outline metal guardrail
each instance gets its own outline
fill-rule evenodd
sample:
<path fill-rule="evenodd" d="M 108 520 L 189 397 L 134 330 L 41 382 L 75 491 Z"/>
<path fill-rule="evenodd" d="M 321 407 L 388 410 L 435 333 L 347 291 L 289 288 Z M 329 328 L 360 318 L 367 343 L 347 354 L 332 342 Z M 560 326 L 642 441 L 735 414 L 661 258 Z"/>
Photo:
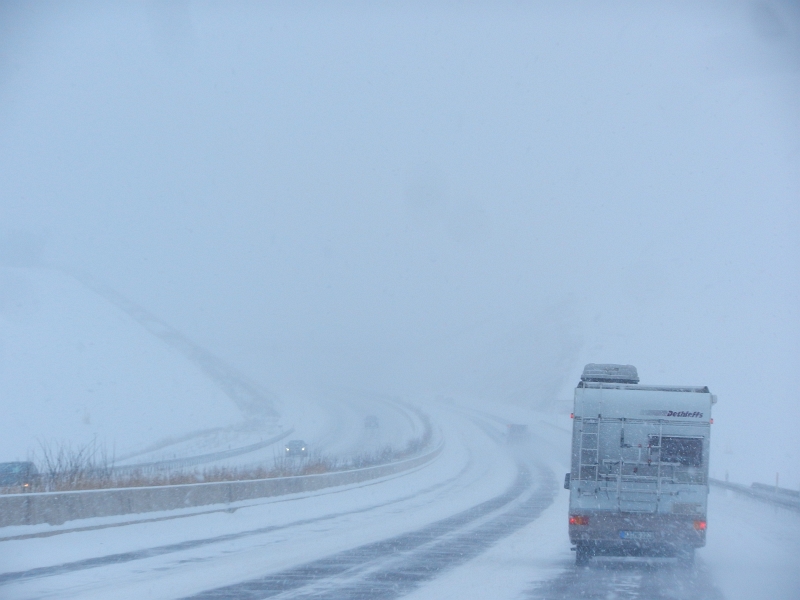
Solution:
<path fill-rule="evenodd" d="M 731 490 L 737 493 L 766 502 L 796 511 L 800 513 L 800 492 L 755 483 L 751 486 L 723 481 L 712 478 L 709 478 L 709 483 L 715 486 Z"/>
<path fill-rule="evenodd" d="M 751 488 L 755 491 L 764 493 L 773 494 L 779 497 L 800 501 L 800 490 L 792 490 L 772 485 L 757 483 L 752 483 Z"/>
<path fill-rule="evenodd" d="M 238 481 L 79 491 L 18 494 L 0 496 L 0 526 L 44 524 L 58 525 L 71 520 L 160 511 L 215 504 L 227 504 L 245 500 L 312 491 L 375 479 L 413 469 L 435 459 L 443 449 L 442 445 L 420 456 L 382 465 L 323 474 Z"/>

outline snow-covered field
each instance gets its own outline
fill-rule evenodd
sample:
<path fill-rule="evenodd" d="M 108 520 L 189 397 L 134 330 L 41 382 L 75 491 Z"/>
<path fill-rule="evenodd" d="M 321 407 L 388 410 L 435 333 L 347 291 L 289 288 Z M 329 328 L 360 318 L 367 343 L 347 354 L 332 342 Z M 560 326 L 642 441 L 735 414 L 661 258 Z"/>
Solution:
<path fill-rule="evenodd" d="M 242 420 L 240 412 L 225 394 L 187 359 L 154 338 L 127 315 L 65 273 L 53 270 L 0 267 L 0 391 L 4 400 L 4 427 L 0 442 L 0 461 L 23 460 L 32 452 L 39 450 L 39 443 L 85 445 L 93 440 L 120 457 L 154 444 L 204 431 L 218 431 L 235 426 Z"/>

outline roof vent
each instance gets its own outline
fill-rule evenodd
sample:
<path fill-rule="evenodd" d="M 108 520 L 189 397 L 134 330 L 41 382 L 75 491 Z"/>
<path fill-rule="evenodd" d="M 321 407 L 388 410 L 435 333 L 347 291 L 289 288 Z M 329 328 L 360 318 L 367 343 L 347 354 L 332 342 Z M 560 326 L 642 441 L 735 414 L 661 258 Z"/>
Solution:
<path fill-rule="evenodd" d="M 588 382 L 604 382 L 615 383 L 638 384 L 639 380 L 638 374 L 635 366 L 631 365 L 601 364 L 590 363 L 585 366 L 583 373 L 581 377 L 581 381 Z"/>

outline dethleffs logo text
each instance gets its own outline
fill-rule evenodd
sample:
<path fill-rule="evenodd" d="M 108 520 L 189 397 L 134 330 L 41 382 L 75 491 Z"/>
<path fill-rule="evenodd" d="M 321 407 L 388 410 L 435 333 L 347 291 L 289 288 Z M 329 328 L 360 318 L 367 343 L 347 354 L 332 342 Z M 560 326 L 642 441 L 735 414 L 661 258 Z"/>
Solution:
<path fill-rule="evenodd" d="M 703 413 L 698 411 L 691 412 L 691 411 L 656 410 L 655 410 L 643 410 L 642 413 L 647 415 L 668 417 L 689 418 L 703 418 Z"/>

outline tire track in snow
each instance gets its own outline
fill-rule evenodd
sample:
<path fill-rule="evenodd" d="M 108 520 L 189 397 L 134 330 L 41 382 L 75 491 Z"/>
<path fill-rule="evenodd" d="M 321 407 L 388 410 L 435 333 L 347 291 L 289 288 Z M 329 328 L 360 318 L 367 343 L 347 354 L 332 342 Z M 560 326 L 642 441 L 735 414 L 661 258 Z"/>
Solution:
<path fill-rule="evenodd" d="M 243 582 L 206 591 L 189 597 L 193 600 L 229 599 L 252 600 L 276 597 L 311 599 L 388 599 L 402 596 L 448 569 L 464 563 L 487 549 L 494 543 L 537 518 L 552 501 L 556 487 L 555 477 L 551 472 L 540 468 L 539 484 L 534 489 L 534 480 L 527 466 L 520 466 L 517 477 L 511 487 L 501 494 L 461 512 L 414 531 L 349 550 L 287 570 Z M 527 493 L 531 495 L 520 503 L 513 503 Z"/>
<path fill-rule="evenodd" d="M 603 560 L 587 567 L 573 567 L 553 579 L 538 584 L 528 595 L 529 600 L 604 600 L 611 598 L 618 600 L 724 600 L 722 593 L 714 584 L 710 575 L 700 561 L 695 568 L 681 567 L 672 563 L 619 560 Z"/>
<path fill-rule="evenodd" d="M 434 492 L 451 484 L 459 479 L 472 465 L 471 459 L 457 474 L 452 477 L 411 494 L 355 510 L 333 513 L 314 518 L 299 520 L 283 525 L 275 525 L 207 538 L 197 539 L 138 550 L 84 559 L 72 562 L 20 571 L 0 573 L 0 586 L 18 581 L 49 577 L 78 571 L 150 558 L 197 548 L 270 533 L 366 512 L 412 499 L 420 495 Z M 87 528 L 87 530 L 99 529 L 181 518 L 188 518 L 213 512 L 232 512 L 241 508 L 248 508 L 252 505 L 181 515 Z M 356 487 L 362 488 L 378 485 L 390 479 L 406 476 L 425 466 L 377 481 L 373 481 Z M 353 488 L 322 493 L 317 495 L 325 495 L 349 491 Z M 273 502 L 291 502 L 297 499 L 282 499 Z"/>

